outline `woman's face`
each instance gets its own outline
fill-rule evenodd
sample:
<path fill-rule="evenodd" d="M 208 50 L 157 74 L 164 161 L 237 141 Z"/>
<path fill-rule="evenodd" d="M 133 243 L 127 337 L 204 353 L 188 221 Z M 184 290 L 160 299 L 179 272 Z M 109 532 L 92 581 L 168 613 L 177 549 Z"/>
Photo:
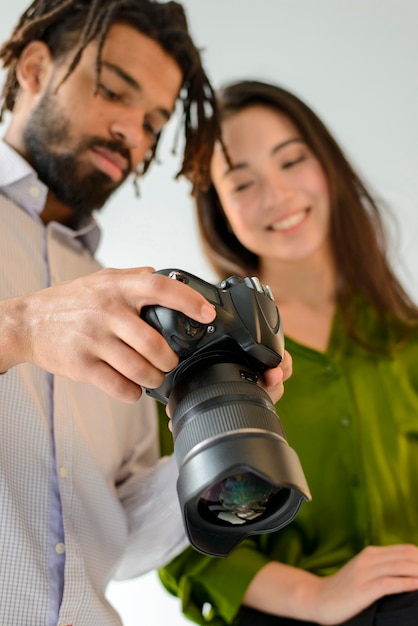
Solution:
<path fill-rule="evenodd" d="M 211 166 L 211 174 L 213 182 L 232 230 L 243 245 L 262 259 L 268 257 L 287 262 L 304 259 L 327 247 L 330 215 L 328 184 L 323 170 L 318 160 L 304 141 L 298 129 L 286 115 L 262 105 L 253 105 L 225 119 L 222 123 L 223 138 L 231 159 L 232 167 L 228 166 L 220 146 L 216 147 Z"/>

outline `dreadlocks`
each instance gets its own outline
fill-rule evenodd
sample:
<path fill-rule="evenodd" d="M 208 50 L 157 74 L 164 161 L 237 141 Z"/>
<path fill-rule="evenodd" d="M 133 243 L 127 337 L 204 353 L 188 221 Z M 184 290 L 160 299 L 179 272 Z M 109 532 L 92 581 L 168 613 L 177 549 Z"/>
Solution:
<path fill-rule="evenodd" d="M 63 80 L 67 79 L 77 65 L 86 46 L 93 41 L 99 42 L 96 60 L 96 85 L 101 71 L 101 53 L 109 28 L 116 22 L 127 23 L 154 40 L 177 62 L 183 73 L 183 83 L 180 95 L 182 106 L 182 122 L 184 126 L 185 144 L 182 166 L 176 177 L 183 175 L 191 181 L 193 189 L 207 186 L 209 179 L 209 168 L 214 142 L 221 138 L 215 96 L 208 78 L 202 66 L 200 54 L 189 35 L 186 17 L 182 6 L 176 2 L 163 3 L 152 0 L 35 0 L 22 15 L 15 28 L 10 39 L 0 48 L 0 59 L 8 73 L 0 98 L 0 122 L 6 110 L 13 111 L 19 91 L 19 85 L 16 75 L 16 67 L 23 49 L 34 39 L 44 41 L 49 47 L 54 60 L 58 62 L 69 54 L 73 55 L 68 71 Z M 155 155 L 158 141 L 143 163 L 142 173 L 146 172 Z"/>

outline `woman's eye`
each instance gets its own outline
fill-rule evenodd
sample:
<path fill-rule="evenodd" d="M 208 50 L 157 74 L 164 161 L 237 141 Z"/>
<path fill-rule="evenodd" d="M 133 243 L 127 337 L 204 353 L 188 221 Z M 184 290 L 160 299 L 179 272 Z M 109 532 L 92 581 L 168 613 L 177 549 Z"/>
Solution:
<path fill-rule="evenodd" d="M 302 155 L 298 157 L 293 159 L 289 159 L 282 163 L 282 167 L 283 169 L 287 169 L 292 167 L 295 165 L 304 161 L 306 157 L 304 156 L 306 155 Z"/>
<path fill-rule="evenodd" d="M 250 181 L 249 182 L 241 183 L 235 186 L 233 190 L 235 193 L 240 192 L 245 190 L 249 188 L 252 184 Z"/>
<path fill-rule="evenodd" d="M 115 101 L 119 100 L 119 96 L 114 92 L 104 85 L 103 84 L 99 84 L 98 86 L 102 94 L 106 99 L 111 101 Z"/>

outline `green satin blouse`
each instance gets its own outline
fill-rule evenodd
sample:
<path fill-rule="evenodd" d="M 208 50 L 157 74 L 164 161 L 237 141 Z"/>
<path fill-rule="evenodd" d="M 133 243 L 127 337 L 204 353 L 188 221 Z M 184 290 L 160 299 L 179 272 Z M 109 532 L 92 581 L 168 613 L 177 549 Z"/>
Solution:
<path fill-rule="evenodd" d="M 183 612 L 196 623 L 218 625 L 230 624 L 238 611 L 247 586 L 260 568 L 272 559 L 321 575 L 329 575 L 337 570 L 367 545 L 385 545 L 397 543 L 418 543 L 418 347 L 418 335 L 413 335 L 397 349 L 374 352 L 363 347 L 348 336 L 337 314 L 327 352 L 320 353 L 287 338 L 286 346 L 293 359 L 293 375 L 285 384 L 285 394 L 276 406 L 289 444 L 298 454 L 312 494 L 312 501 L 303 503 L 294 521 L 280 531 L 247 539 L 226 558 L 205 557 L 191 547 L 160 571 L 160 578 L 166 589 L 181 599 Z M 356 312 L 356 322 L 363 336 L 376 338 L 382 347 L 388 347 L 388 339 L 369 308 L 362 304 Z"/>

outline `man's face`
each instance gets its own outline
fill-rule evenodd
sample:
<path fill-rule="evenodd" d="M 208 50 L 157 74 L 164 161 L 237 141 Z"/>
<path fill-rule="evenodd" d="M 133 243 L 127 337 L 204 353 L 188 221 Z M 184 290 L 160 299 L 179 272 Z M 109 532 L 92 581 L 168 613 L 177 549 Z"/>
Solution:
<path fill-rule="evenodd" d="M 92 43 L 86 48 L 77 67 L 64 82 L 60 84 L 68 66 L 66 62 L 55 67 L 51 79 L 43 91 L 26 124 L 23 134 L 25 156 L 60 202 L 71 208 L 74 214 L 89 214 L 104 204 L 109 197 L 138 166 L 152 147 L 159 133 L 171 115 L 182 81 L 181 71 L 174 59 L 165 53 L 158 43 L 126 24 L 117 24 L 111 27 L 102 51 L 102 66 L 96 94 L 96 63 L 97 43 Z"/>

